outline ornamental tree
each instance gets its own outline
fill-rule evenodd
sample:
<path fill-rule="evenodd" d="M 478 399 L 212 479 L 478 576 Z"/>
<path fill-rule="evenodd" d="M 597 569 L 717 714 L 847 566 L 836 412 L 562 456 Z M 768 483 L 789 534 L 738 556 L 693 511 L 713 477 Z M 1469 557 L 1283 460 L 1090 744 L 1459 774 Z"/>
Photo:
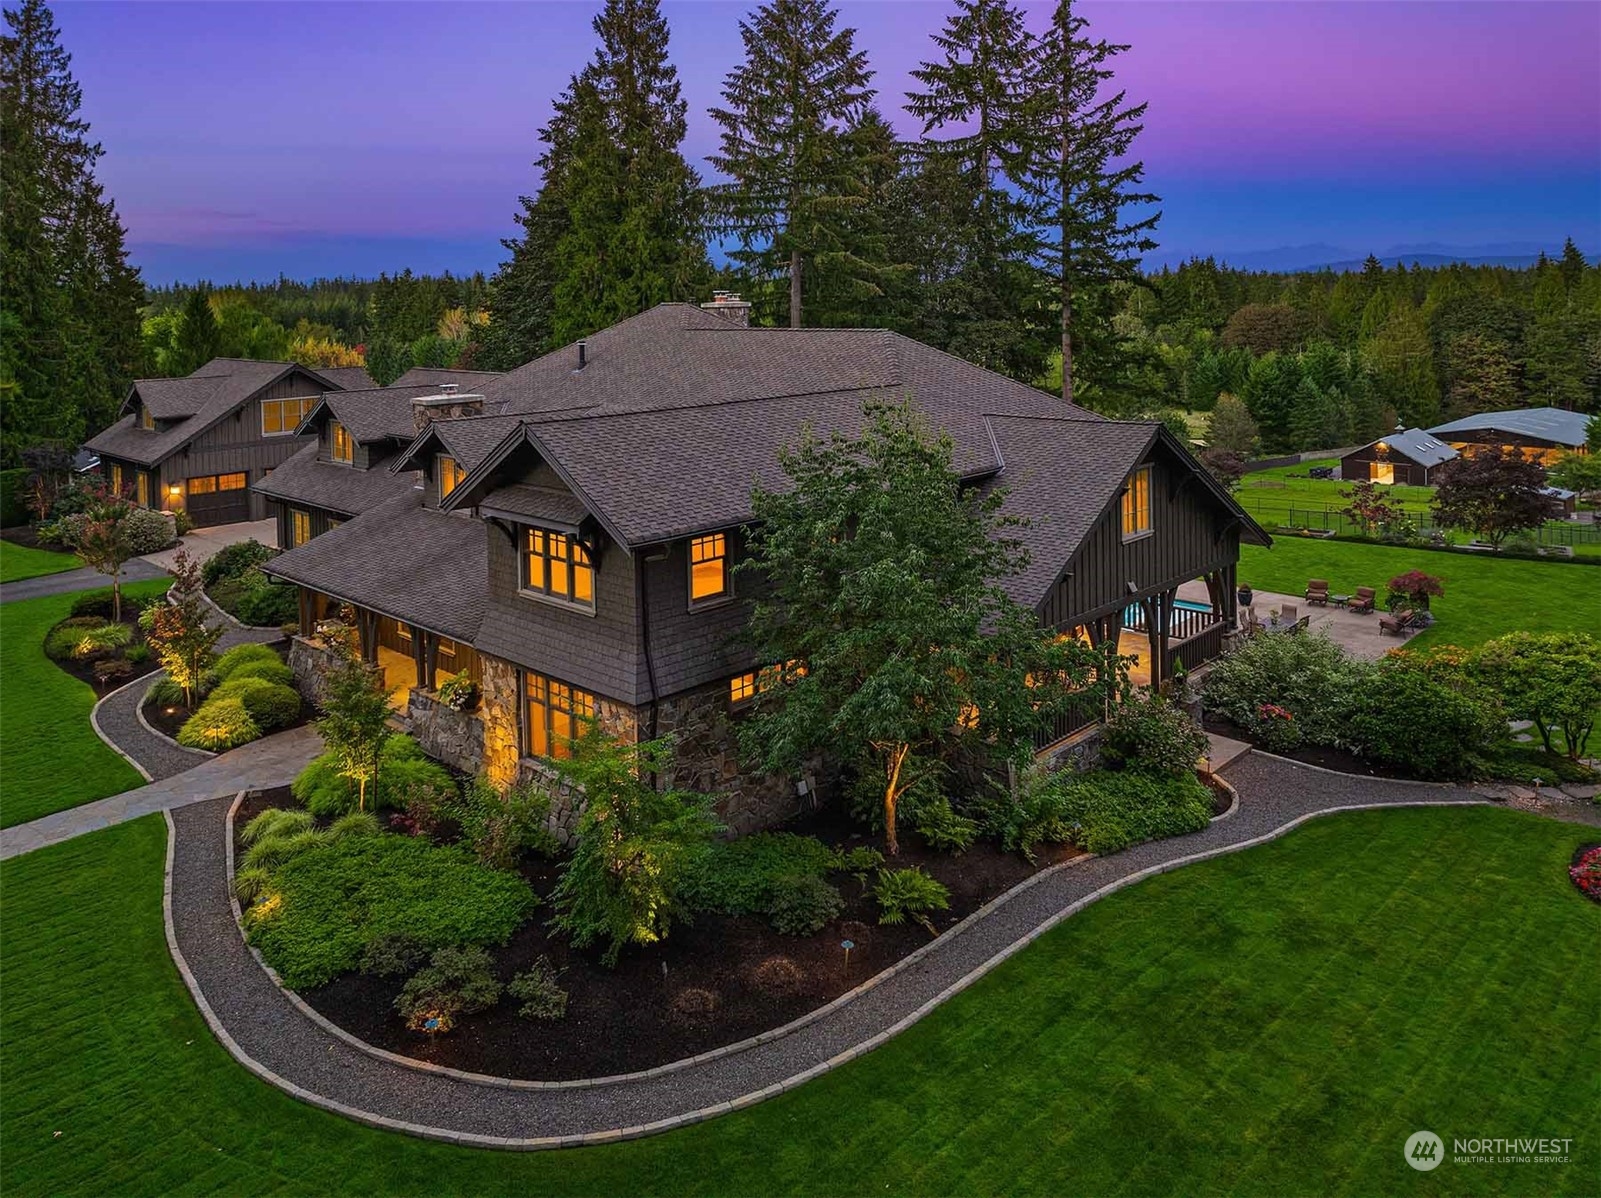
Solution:
<path fill-rule="evenodd" d="M 113 595 L 113 621 L 121 621 L 120 573 L 123 567 L 135 553 L 127 526 L 127 517 L 135 509 L 127 497 L 102 481 L 90 488 L 83 512 L 65 520 L 64 539 L 77 556 L 89 567 L 111 578 Z"/>
<path fill-rule="evenodd" d="M 388 722 L 391 713 L 381 671 L 361 659 L 347 638 L 332 636 L 325 641 L 338 662 L 328 675 L 322 703 L 325 714 L 315 724 L 329 751 L 335 757 L 339 775 L 358 783 L 358 809 L 365 810 L 366 785 L 377 777 L 382 749 L 390 734 Z"/>
<path fill-rule="evenodd" d="M 179 550 L 174 557 L 172 569 L 175 579 L 167 604 L 151 606 L 143 612 L 140 619 L 146 641 L 171 680 L 183 689 L 186 705 L 193 709 L 195 691 L 204 672 L 216 662 L 215 647 L 222 634 L 223 625 L 208 626 L 200 565 L 186 550 Z"/>
<path fill-rule="evenodd" d="M 1553 485 L 1568 489 L 1590 498 L 1601 493 L 1601 453 L 1566 453 L 1548 471 L 1549 482 Z"/>
<path fill-rule="evenodd" d="M 1437 488 L 1432 506 L 1436 520 L 1441 526 L 1468 531 L 1496 547 L 1510 534 L 1540 528 L 1549 517 L 1549 503 L 1542 491 L 1547 484 L 1544 468 L 1516 451 L 1506 452 L 1499 446 L 1491 446 L 1444 463 L 1436 472 Z"/>
<path fill-rule="evenodd" d="M 664 773 L 671 764 L 672 742 L 669 737 L 630 745 L 613 739 L 590 720 L 572 744 L 570 757 L 553 762 L 560 775 L 583 793 L 586 802 L 577 826 L 577 845 L 552 896 L 556 914 L 550 925 L 566 933 L 578 949 L 604 939 L 603 964 L 614 965 L 626 944 L 652 944 L 665 938 L 673 920 L 687 913 L 680 897 L 690 872 L 721 828 L 711 813 L 712 796 L 685 791 L 659 790 L 647 780 Z"/>
<path fill-rule="evenodd" d="M 1443 596 L 1444 590 L 1442 580 L 1416 569 L 1391 578 L 1388 583 L 1388 606 L 1393 610 L 1407 605 L 1414 610 L 1429 610 L 1431 597 Z"/>
<path fill-rule="evenodd" d="M 1404 514 L 1401 508 L 1390 504 L 1378 485 L 1369 480 L 1356 481 L 1349 489 L 1341 489 L 1340 494 L 1351 502 L 1340 512 L 1356 525 L 1364 536 L 1371 536 L 1375 531 L 1399 520 Z"/>
<path fill-rule="evenodd" d="M 1587 634 L 1515 632 L 1484 643 L 1473 657 L 1473 671 L 1498 693 L 1510 717 L 1531 720 L 1548 752 L 1554 752 L 1550 730 L 1561 728 L 1569 758 L 1581 759 L 1601 705 L 1601 639 Z"/>
<path fill-rule="evenodd" d="M 1006 759 L 1027 762 L 1034 732 L 1071 701 L 1100 697 L 1106 657 L 1076 639 L 1059 637 L 1008 596 L 1001 582 L 1026 566 L 1026 551 L 1008 532 L 1019 523 L 999 514 L 1005 495 L 964 486 L 953 469 L 950 437 L 933 437 L 911 406 L 868 405 L 860 437 L 806 435 L 797 449 L 780 454 L 788 489 L 755 489 L 748 569 L 763 583 L 747 631 L 757 659 L 777 666 L 767 672 L 739 738 L 748 758 L 770 772 L 790 772 L 822 750 L 869 762 L 882 783 L 887 850 L 897 853 L 896 806 L 913 779 L 907 758 L 970 742 Z"/>

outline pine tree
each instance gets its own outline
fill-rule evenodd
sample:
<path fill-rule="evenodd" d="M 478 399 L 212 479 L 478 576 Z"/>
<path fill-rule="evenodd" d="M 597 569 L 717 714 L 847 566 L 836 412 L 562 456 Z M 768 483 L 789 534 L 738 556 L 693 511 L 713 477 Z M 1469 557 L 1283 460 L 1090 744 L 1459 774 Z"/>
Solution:
<path fill-rule="evenodd" d="M 678 150 L 686 131 L 687 104 L 682 100 L 676 69 L 668 59 L 669 31 L 656 0 L 609 0 L 593 24 L 601 42 L 590 65 L 573 83 L 575 140 L 566 167 L 564 186 L 569 225 L 556 244 L 554 338 L 564 343 L 673 298 L 692 298 L 705 284 L 710 271 L 705 252 L 700 181 Z"/>
<path fill-rule="evenodd" d="M 912 73 L 925 90 L 908 93 L 908 109 L 925 122 L 919 151 L 925 180 L 941 188 L 946 207 L 943 232 L 959 236 L 961 249 L 955 271 L 937 284 L 946 290 L 947 310 L 960 311 L 959 325 L 941 346 L 983 365 L 1031 382 L 1043 375 L 1048 357 L 1041 333 L 1041 278 L 1033 263 L 1039 249 L 1020 190 L 1027 180 L 1025 91 L 1034 47 L 1020 11 L 1005 0 L 957 0 L 956 10 L 933 40 L 945 55 L 940 62 L 925 62 Z"/>
<path fill-rule="evenodd" d="M 854 48 L 854 29 L 835 30 L 836 14 L 823 0 L 771 0 L 740 26 L 746 59 L 725 77 L 722 106 L 709 111 L 722 129 L 719 150 L 708 161 L 731 181 L 711 189 L 716 228 L 737 237 L 740 247 L 730 256 L 759 284 L 788 277 L 787 317 L 791 327 L 802 326 L 804 274 L 821 258 L 842 252 L 844 214 L 862 203 L 861 156 L 853 151 L 850 134 L 875 94 L 865 53 Z"/>
<path fill-rule="evenodd" d="M 103 148 L 89 140 L 89 125 L 78 116 L 82 97 L 51 13 L 42 0 L 24 0 L 18 8 L 5 10 L 6 33 L 0 37 L 0 246 L 0 292 L 6 300 L 0 319 L 0 463 L 14 465 L 28 446 L 45 441 L 73 444 L 108 419 L 139 362 L 141 351 L 139 311 L 143 296 L 136 271 L 127 265 L 122 225 L 93 172 Z"/>
<path fill-rule="evenodd" d="M 1114 343 L 1093 326 L 1105 321 L 1104 291 L 1110 281 L 1136 279 L 1139 256 L 1157 245 L 1150 235 L 1161 214 L 1126 214 L 1128 208 L 1144 209 L 1158 202 L 1156 195 L 1142 191 L 1144 165 L 1128 156 L 1143 125 L 1146 104 L 1129 105 L 1123 90 L 1102 98 L 1102 89 L 1114 76 L 1110 61 L 1129 47 L 1088 37 L 1086 20 L 1076 12 L 1074 0 L 1059 0 L 1048 30 L 1038 40 L 1025 93 L 1028 98 L 1027 177 L 1039 221 L 1047 231 L 1044 261 L 1056 278 L 1062 353 L 1062 397 L 1071 404 L 1074 397 L 1074 348 L 1097 338 L 1105 360 L 1115 355 Z M 1075 328 L 1075 314 L 1082 313 L 1089 328 Z"/>
<path fill-rule="evenodd" d="M 221 339 L 220 329 L 210 303 L 210 289 L 197 286 L 186 297 L 171 356 L 171 364 L 176 376 L 189 375 L 219 355 Z"/>
<path fill-rule="evenodd" d="M 1570 236 L 1565 241 L 1563 251 L 1558 264 L 1558 270 L 1564 289 L 1571 297 L 1582 282 L 1587 265 L 1585 257 L 1578 249 Z"/>

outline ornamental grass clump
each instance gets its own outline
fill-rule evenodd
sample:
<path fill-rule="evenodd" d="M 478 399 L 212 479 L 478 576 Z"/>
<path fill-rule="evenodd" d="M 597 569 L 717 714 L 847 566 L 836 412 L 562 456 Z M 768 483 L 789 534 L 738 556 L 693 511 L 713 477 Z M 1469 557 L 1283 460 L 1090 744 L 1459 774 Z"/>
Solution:
<path fill-rule="evenodd" d="M 250 715 L 241 700 L 234 698 L 209 699 L 184 724 L 176 737 L 180 745 L 215 752 L 221 752 L 258 739 L 263 731 Z"/>

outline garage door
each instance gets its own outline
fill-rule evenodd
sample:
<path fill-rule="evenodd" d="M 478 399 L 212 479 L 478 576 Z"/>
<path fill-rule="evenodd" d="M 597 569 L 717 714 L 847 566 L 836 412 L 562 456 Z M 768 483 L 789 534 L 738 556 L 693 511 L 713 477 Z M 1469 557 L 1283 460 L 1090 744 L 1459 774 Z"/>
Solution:
<path fill-rule="evenodd" d="M 247 489 L 248 478 L 246 471 L 215 475 L 191 477 L 186 482 L 186 507 L 196 527 L 241 522 L 249 519 L 249 493 Z"/>

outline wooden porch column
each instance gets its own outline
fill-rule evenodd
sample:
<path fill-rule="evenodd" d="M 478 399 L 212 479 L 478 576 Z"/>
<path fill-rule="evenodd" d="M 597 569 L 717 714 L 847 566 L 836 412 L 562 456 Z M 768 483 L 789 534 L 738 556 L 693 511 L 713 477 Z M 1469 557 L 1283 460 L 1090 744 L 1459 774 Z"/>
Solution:
<path fill-rule="evenodd" d="M 377 614 L 367 609 L 358 608 L 356 613 L 361 657 L 364 662 L 375 664 L 378 658 L 377 628 L 378 618 Z"/>
<path fill-rule="evenodd" d="M 1159 690 L 1162 674 L 1162 657 L 1163 643 L 1162 636 L 1163 614 L 1160 593 L 1138 599 L 1146 624 L 1148 651 L 1149 688 L 1154 692 Z"/>
<path fill-rule="evenodd" d="M 1224 607 L 1223 611 L 1226 630 L 1232 631 L 1238 629 L 1237 563 L 1229 563 L 1222 572 L 1222 578 Z"/>
<path fill-rule="evenodd" d="M 428 667 L 426 648 L 426 642 L 429 635 L 415 625 L 407 625 L 410 632 L 416 676 L 416 686 L 421 689 L 431 689 L 431 679 Z"/>
<path fill-rule="evenodd" d="M 436 690 L 436 683 L 438 664 L 438 636 L 430 632 L 423 634 L 424 638 L 423 687 L 428 690 Z"/>
<path fill-rule="evenodd" d="M 300 587 L 297 592 L 299 628 L 300 636 L 311 636 L 315 630 L 315 615 L 313 598 L 306 588 Z"/>

